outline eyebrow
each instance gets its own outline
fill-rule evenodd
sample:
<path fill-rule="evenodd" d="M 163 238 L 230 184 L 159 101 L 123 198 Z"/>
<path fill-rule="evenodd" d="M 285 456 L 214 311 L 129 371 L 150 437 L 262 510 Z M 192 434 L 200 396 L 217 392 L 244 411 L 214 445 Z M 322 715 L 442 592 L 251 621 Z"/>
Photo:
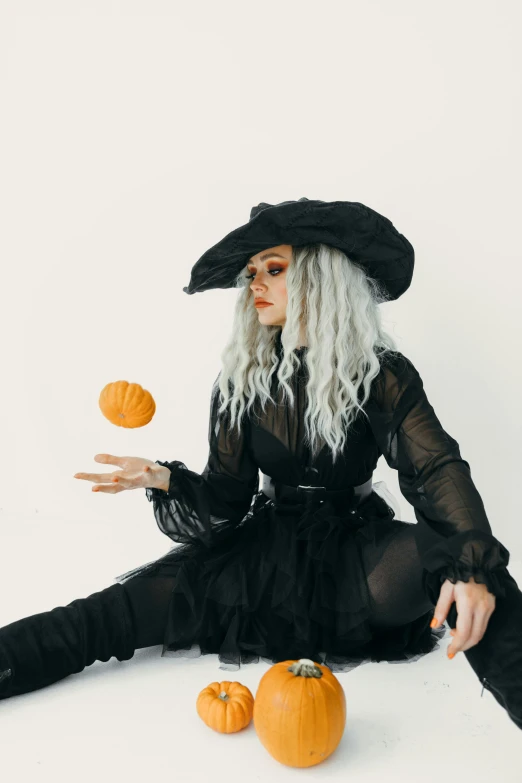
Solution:
<path fill-rule="evenodd" d="M 273 252 L 266 252 L 260 256 L 260 261 L 264 261 L 266 259 L 270 257 L 275 257 L 280 258 L 284 260 L 288 260 L 285 257 L 277 253 Z M 249 265 L 254 265 L 252 261 L 249 260 L 247 263 L 247 267 Z"/>

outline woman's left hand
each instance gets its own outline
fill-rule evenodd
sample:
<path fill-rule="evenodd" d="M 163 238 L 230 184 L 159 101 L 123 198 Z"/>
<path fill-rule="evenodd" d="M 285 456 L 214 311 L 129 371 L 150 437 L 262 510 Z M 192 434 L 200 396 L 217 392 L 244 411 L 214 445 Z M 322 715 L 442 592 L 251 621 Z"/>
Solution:
<path fill-rule="evenodd" d="M 495 609 L 496 599 L 494 595 L 489 592 L 485 584 L 478 583 L 471 577 L 469 582 L 457 581 L 455 585 L 448 579 L 442 584 L 439 599 L 435 608 L 434 617 L 438 620 L 437 625 L 442 625 L 445 620 L 454 600 L 456 601 L 456 608 L 458 613 L 456 629 L 449 632 L 455 637 L 447 650 L 448 656 L 452 658 L 457 652 L 466 650 L 477 644 L 482 638 L 486 630 L 489 619 Z"/>

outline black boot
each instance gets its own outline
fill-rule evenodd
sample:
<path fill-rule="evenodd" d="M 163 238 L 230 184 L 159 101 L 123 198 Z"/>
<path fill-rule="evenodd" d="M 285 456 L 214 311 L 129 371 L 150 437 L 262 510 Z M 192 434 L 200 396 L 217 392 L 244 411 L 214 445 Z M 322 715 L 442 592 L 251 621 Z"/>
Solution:
<path fill-rule="evenodd" d="M 463 651 L 466 658 L 477 675 L 482 686 L 481 697 L 485 687 L 492 694 L 518 728 L 522 729 L 522 593 L 512 575 L 506 570 L 502 580 L 505 591 L 505 597 L 497 596 L 495 609 L 488 622 L 486 630 L 481 640 L 468 650 Z M 458 613 L 454 602 L 446 619 L 451 629 L 456 627 Z"/>
<path fill-rule="evenodd" d="M 0 628 L 0 699 L 37 690 L 82 670 L 97 660 L 107 662 L 113 655 L 120 661 L 128 660 L 134 656 L 134 628 L 131 609 L 124 589 L 120 582 L 84 598 L 73 600 L 70 604 L 24 618 Z"/>

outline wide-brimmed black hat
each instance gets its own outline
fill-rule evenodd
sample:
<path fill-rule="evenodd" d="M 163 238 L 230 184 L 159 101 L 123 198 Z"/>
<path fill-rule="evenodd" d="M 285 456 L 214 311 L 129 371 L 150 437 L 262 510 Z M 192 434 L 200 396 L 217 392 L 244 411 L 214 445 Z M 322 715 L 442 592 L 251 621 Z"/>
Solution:
<path fill-rule="evenodd" d="M 265 249 L 284 244 L 296 247 L 319 243 L 330 245 L 344 252 L 350 260 L 359 263 L 370 276 L 381 282 L 391 300 L 397 299 L 407 290 L 411 282 L 414 266 L 414 249 L 408 240 L 397 231 L 389 219 L 359 202 L 310 200 L 304 197 L 296 201 L 286 201 L 273 205 L 263 202 L 251 209 L 249 222 L 233 230 L 201 256 L 192 268 L 190 282 L 182 289 L 187 295 L 215 288 L 224 289 L 234 287 L 237 276 L 248 263 L 251 257 Z"/>

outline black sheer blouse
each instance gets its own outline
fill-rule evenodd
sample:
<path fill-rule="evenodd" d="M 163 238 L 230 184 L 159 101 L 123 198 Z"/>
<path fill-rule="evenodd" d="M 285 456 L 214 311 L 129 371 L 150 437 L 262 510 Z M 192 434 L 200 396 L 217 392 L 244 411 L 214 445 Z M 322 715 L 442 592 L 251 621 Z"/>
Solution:
<path fill-rule="evenodd" d="M 223 535 L 228 535 L 242 522 L 259 490 L 259 470 L 287 484 L 307 483 L 336 488 L 362 483 L 373 471 L 381 454 L 389 466 L 397 470 L 401 493 L 413 507 L 417 522 L 415 534 L 426 586 L 435 596 L 444 579 L 483 582 L 494 595 L 505 595 L 502 578 L 509 561 L 509 551 L 493 536 L 481 497 L 472 479 L 469 463 L 461 457 L 458 442 L 445 431 L 426 395 L 420 374 L 409 359 L 399 352 L 388 352 L 381 360 L 381 371 L 373 381 L 371 396 L 364 408 L 369 420 L 358 418 L 342 455 L 334 465 L 327 449 L 323 449 L 315 460 L 311 460 L 302 435 L 306 372 L 305 361 L 293 381 L 297 401 L 294 409 L 281 405 L 272 406 L 262 419 L 244 418 L 241 434 L 229 427 L 228 413 L 217 416 L 219 389 L 214 385 L 210 408 L 208 461 L 201 474 L 190 471 L 182 461 L 156 462 L 169 468 L 171 473 L 168 491 L 146 489 L 147 498 L 153 502 L 155 518 L 161 531 L 177 543 L 199 542 L 210 548 Z M 303 359 L 306 347 L 296 351 Z"/>

